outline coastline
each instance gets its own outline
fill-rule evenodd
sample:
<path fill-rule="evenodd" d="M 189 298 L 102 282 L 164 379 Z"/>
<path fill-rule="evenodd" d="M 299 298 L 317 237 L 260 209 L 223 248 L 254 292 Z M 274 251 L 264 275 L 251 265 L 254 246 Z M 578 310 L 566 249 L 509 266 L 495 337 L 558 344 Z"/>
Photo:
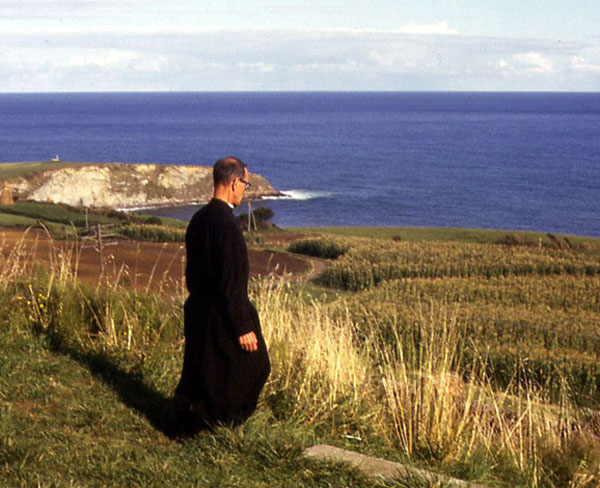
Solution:
<path fill-rule="evenodd" d="M 77 163 L 58 161 L 47 163 L 4 163 L 0 167 L 0 193 L 6 202 L 30 200 L 40 202 L 63 203 L 72 206 L 115 209 L 124 211 L 193 205 L 198 205 L 209 200 L 212 195 L 212 168 L 207 166 L 134 163 Z M 253 187 L 247 192 L 247 198 L 276 197 L 283 195 L 258 173 L 251 173 Z"/>
<path fill-rule="evenodd" d="M 152 210 L 173 209 L 189 207 L 198 207 L 206 204 L 211 200 L 191 200 L 193 201 L 186 202 L 170 203 L 145 205 L 126 207 L 114 207 L 114 210 L 124 212 L 139 212 L 145 210 Z M 242 206 L 249 201 L 251 202 L 272 201 L 280 199 L 292 199 L 291 197 L 287 196 L 282 192 L 279 191 L 280 195 L 273 195 L 261 196 L 256 198 L 244 199 Z"/>

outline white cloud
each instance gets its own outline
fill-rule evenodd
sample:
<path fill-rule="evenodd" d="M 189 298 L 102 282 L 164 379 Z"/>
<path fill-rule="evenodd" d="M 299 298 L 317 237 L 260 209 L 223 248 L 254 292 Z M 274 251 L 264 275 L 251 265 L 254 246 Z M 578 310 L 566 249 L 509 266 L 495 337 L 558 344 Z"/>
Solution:
<path fill-rule="evenodd" d="M 449 27 L 448 21 L 444 20 L 436 24 L 417 24 L 412 22 L 405 25 L 400 28 L 396 31 L 400 33 L 413 34 L 426 34 L 457 35 L 458 31 Z"/>
<path fill-rule="evenodd" d="M 520 39 L 505 39 L 432 34 L 411 34 L 394 31 L 327 30 L 225 30 L 211 29 L 182 33 L 164 32 L 98 32 L 59 34 L 0 34 L 0 91 L 95 90 L 597 90 L 600 85 L 600 39 L 586 44 Z"/>
<path fill-rule="evenodd" d="M 592 74 L 596 73 L 600 74 L 600 64 L 596 64 L 588 62 L 587 60 L 579 56 L 575 55 L 571 57 L 571 65 L 573 69 L 577 72 L 586 73 L 592 73 Z"/>
<path fill-rule="evenodd" d="M 158 54 L 150 55 L 129 50 L 117 49 L 92 49 L 90 50 L 82 50 L 66 57 L 63 64 L 59 59 L 57 64 L 61 64 L 65 67 L 90 68 L 129 69 L 147 71 L 159 71 L 167 64 L 167 60 L 166 56 Z"/>
<path fill-rule="evenodd" d="M 535 73 L 550 73 L 554 72 L 554 64 L 548 58 L 537 52 L 528 52 L 526 53 L 519 53 L 514 55 L 513 58 L 516 62 L 516 65 L 528 72 Z"/>
<path fill-rule="evenodd" d="M 240 68 L 261 73 L 267 73 L 275 71 L 276 67 L 272 64 L 268 64 L 262 61 L 252 63 L 240 62 L 235 65 Z"/>

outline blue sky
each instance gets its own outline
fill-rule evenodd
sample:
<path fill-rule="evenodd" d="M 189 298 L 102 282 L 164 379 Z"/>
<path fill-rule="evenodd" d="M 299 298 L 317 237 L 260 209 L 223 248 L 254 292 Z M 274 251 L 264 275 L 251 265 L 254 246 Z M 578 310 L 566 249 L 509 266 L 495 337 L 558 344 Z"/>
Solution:
<path fill-rule="evenodd" d="M 142 0 L 0 0 L 0 92 L 62 91 L 227 90 L 457 90 L 598 91 L 600 87 L 600 6 L 599 0 L 443 0 L 405 1 L 395 0 L 295 0 L 224 0 L 218 1 Z"/>

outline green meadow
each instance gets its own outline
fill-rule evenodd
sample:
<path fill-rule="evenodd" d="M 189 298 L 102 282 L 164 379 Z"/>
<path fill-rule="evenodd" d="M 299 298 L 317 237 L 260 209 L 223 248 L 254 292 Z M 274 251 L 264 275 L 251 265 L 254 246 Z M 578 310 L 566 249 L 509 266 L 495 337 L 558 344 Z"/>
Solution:
<path fill-rule="evenodd" d="M 251 281 L 251 297 L 259 311 L 274 368 L 255 414 L 242 428 L 224 428 L 188 439 L 180 436 L 168 402 L 178 379 L 182 357 L 182 304 L 186 297 L 184 284 L 166 280 L 160 292 L 144 294 L 117 283 L 103 282 L 94 286 L 77 281 L 67 264 L 78 258 L 75 240 L 71 252 L 63 247 L 50 269 L 31 261 L 19 245 L 0 244 L 4 262 L 0 270 L 0 416 L 0 485 L 7 486 L 432 486 L 431 482 L 415 479 L 393 482 L 366 478 L 342 464 L 310 461 L 301 455 L 306 446 L 326 443 L 490 486 L 596 487 L 600 479 L 600 366 L 600 240 L 547 234 L 457 229 L 341 228 L 333 229 L 285 229 L 252 237 L 249 242 L 285 253 L 304 253 L 325 269 L 314 281 L 269 277 Z M 298 234 L 292 245 L 266 244 L 273 235 Z"/>
<path fill-rule="evenodd" d="M 0 181 L 19 177 L 28 178 L 42 171 L 50 170 L 63 169 L 95 164 L 94 163 L 76 162 L 48 161 L 42 161 L 38 162 L 22 162 L 2 163 L 0 166 Z"/>

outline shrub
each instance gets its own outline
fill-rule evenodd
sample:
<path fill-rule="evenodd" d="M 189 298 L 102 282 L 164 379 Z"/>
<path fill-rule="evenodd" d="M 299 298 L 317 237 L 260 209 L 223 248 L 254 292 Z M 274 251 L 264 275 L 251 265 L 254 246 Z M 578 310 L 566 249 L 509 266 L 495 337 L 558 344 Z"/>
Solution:
<path fill-rule="evenodd" d="M 275 225 L 268 221 L 274 216 L 274 211 L 267 207 L 258 207 L 252 211 L 252 217 L 255 223 L 258 230 L 263 230 L 272 228 Z M 237 222 L 243 229 L 247 229 L 248 225 L 248 213 L 242 213 L 237 216 Z"/>
<path fill-rule="evenodd" d="M 524 234 L 520 233 L 510 233 L 505 235 L 502 239 L 498 240 L 496 243 L 510 246 L 534 246 L 538 244 L 529 237 Z"/>
<path fill-rule="evenodd" d="M 115 219 L 123 221 L 131 221 L 130 214 L 129 214 L 125 212 L 113 209 L 109 209 L 102 212 L 103 214 L 112 219 Z"/>
<path fill-rule="evenodd" d="M 267 221 L 274 217 L 274 211 L 271 209 L 267 207 L 259 207 L 255 209 L 252 211 L 254 218 L 258 221 Z"/>
<path fill-rule="evenodd" d="M 328 259 L 334 259 L 346 253 L 349 247 L 341 245 L 329 240 L 323 239 L 309 239 L 292 243 L 288 249 L 290 252 Z"/>
<path fill-rule="evenodd" d="M 183 242 L 185 239 L 185 230 L 166 226 L 139 224 L 132 224 L 123 227 L 120 232 L 123 236 L 131 238 L 131 239 L 155 242 Z"/>
<path fill-rule="evenodd" d="M 143 222 L 146 224 L 153 225 L 162 225 L 162 221 L 160 217 L 156 216 L 151 216 L 143 218 Z"/>

